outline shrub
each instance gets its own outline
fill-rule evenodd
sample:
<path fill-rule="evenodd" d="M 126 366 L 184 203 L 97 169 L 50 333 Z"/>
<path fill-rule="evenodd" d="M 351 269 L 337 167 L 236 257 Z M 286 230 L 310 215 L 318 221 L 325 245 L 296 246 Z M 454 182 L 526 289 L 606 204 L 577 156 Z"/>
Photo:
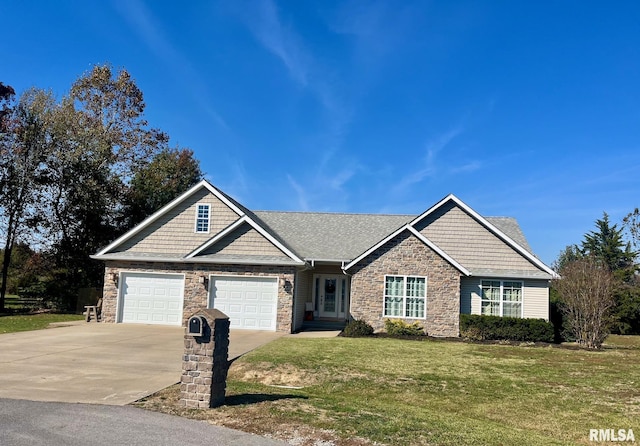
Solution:
<path fill-rule="evenodd" d="M 423 326 L 416 322 L 409 324 L 401 320 L 395 320 L 385 319 L 385 329 L 387 333 L 391 336 L 425 336 L 426 334 Z"/>
<path fill-rule="evenodd" d="M 615 278 L 606 265 L 601 260 L 594 258 L 583 258 L 566 263 L 559 271 L 561 278 L 553 280 L 553 286 L 557 291 L 561 300 L 561 308 L 565 325 L 574 335 L 579 345 L 588 348 L 600 348 L 609 333 L 612 312 L 615 307 L 616 303 L 613 293 L 615 282 Z"/>
<path fill-rule="evenodd" d="M 460 333 L 463 338 L 474 340 L 504 340 L 534 342 L 554 342 L 554 329 L 552 324 L 542 319 L 531 319 L 491 316 L 460 314 Z"/>
<path fill-rule="evenodd" d="M 364 320 L 353 320 L 348 322 L 343 331 L 343 336 L 350 337 L 358 337 L 369 336 L 373 334 L 373 327 Z"/>

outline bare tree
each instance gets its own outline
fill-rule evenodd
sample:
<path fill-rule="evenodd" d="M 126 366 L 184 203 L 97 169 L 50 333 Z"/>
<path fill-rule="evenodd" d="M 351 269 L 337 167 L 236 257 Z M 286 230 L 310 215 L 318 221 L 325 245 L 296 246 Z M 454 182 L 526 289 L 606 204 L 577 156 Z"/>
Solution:
<path fill-rule="evenodd" d="M 627 230 L 628 234 L 631 239 L 635 249 L 640 248 L 640 209 L 636 208 L 632 211 L 623 218 L 623 228 Z"/>
<path fill-rule="evenodd" d="M 609 332 L 609 327 L 611 320 L 611 312 L 616 303 L 613 294 L 614 278 L 607 266 L 600 261 L 591 257 L 586 257 L 568 262 L 560 269 L 561 278 L 554 280 L 554 286 L 561 298 L 561 309 L 565 316 L 568 329 L 572 331 L 579 345 L 591 349 L 600 348 Z"/>

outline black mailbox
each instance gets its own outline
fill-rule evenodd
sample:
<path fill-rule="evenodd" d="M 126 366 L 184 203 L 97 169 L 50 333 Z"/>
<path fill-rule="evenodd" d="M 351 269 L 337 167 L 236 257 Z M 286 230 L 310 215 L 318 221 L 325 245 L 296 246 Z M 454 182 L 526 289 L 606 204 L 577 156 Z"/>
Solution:
<path fill-rule="evenodd" d="M 191 316 L 188 321 L 188 330 L 187 334 L 190 335 L 199 337 L 203 336 L 205 322 L 201 316 Z"/>

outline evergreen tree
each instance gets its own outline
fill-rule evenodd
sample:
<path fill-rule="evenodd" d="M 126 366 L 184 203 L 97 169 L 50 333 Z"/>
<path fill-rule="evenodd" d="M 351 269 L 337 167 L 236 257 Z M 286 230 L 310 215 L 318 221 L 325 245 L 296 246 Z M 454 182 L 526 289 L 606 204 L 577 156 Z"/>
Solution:
<path fill-rule="evenodd" d="M 585 234 L 582 244 L 582 253 L 601 262 L 612 273 L 615 280 L 612 288 L 615 304 L 613 311 L 614 317 L 612 328 L 613 333 L 628 334 L 640 333 L 640 284 L 636 274 L 637 268 L 635 261 L 638 252 L 632 251 L 630 243 L 624 241 L 623 230 L 616 224 L 611 225 L 608 214 L 603 212 L 603 218 L 596 221 L 596 229 Z"/>
<path fill-rule="evenodd" d="M 635 267 L 634 263 L 637 253 L 632 251 L 629 242 L 625 243 L 623 238 L 622 229 L 617 224 L 611 225 L 608 214 L 605 212 L 602 219 L 596 220 L 596 230 L 591 231 L 585 235 L 582 244 L 582 250 L 584 254 L 592 257 L 604 263 L 615 276 L 625 282 L 632 280 L 635 271 Z"/>

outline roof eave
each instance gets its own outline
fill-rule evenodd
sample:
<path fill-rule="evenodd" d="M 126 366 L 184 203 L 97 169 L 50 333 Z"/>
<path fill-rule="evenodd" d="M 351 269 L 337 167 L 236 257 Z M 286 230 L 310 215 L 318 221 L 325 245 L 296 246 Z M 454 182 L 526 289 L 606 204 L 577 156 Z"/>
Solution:
<path fill-rule="evenodd" d="M 301 266 L 305 264 L 303 261 L 299 262 L 293 260 L 280 262 L 276 261 L 256 259 L 220 259 L 199 257 L 189 258 L 179 257 L 181 258 L 161 257 L 131 256 L 113 256 L 91 255 L 90 258 L 103 261 L 130 261 L 161 262 L 165 262 L 189 264 L 194 263 L 227 264 L 258 265 L 293 266 Z"/>

